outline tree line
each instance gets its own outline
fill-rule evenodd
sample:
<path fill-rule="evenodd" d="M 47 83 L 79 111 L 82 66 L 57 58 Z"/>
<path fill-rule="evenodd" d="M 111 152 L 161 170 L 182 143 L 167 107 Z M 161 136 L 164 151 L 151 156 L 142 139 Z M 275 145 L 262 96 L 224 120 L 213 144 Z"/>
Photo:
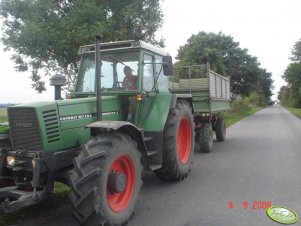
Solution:
<path fill-rule="evenodd" d="M 164 39 L 157 40 L 155 36 L 156 31 L 163 25 L 163 14 L 159 0 L 112 0 L 108 1 L 92 0 L 40 0 L 36 1 L 30 0 L 26 1 L 20 0 L 1 0 L 0 5 L 0 15 L 3 20 L 3 33 L 1 40 L 6 50 L 13 49 L 15 53 L 12 57 L 18 71 L 31 71 L 31 78 L 33 82 L 33 88 L 40 92 L 46 89 L 42 78 L 54 72 L 69 73 L 66 69 L 69 64 L 77 65 L 79 60 L 77 55 L 78 47 L 82 45 L 93 43 L 95 35 L 100 35 L 103 42 L 125 40 L 143 40 L 159 46 L 164 46 Z M 180 47 L 176 58 L 178 62 L 174 65 L 210 64 L 211 68 L 221 74 L 231 76 L 231 89 L 233 98 L 248 96 L 255 92 L 259 95 L 263 102 L 268 102 L 272 94 L 272 84 L 271 73 L 261 68 L 257 58 L 249 54 L 247 49 L 240 48 L 239 44 L 231 36 L 227 36 L 222 33 L 210 33 L 201 32 L 188 38 L 187 43 Z"/>
<path fill-rule="evenodd" d="M 282 76 L 282 77 L 287 83 L 287 85 L 281 87 L 280 91 L 278 93 L 278 98 L 281 104 L 290 107 L 294 107 L 301 108 L 301 38 L 300 40 L 296 42 L 292 49 L 291 56 L 289 59 L 292 61 L 287 67 Z"/>
<path fill-rule="evenodd" d="M 243 49 L 239 46 L 239 42 L 234 41 L 233 37 L 224 34 L 220 32 L 216 34 L 214 33 L 199 32 L 199 33 L 191 36 L 187 41 L 187 43 L 179 48 L 177 58 L 178 61 L 175 65 L 179 67 L 186 65 L 192 65 L 205 64 L 209 63 L 211 69 L 225 76 L 230 76 L 231 80 L 231 90 L 233 98 L 250 96 L 252 93 L 256 93 L 261 99 L 263 103 L 268 103 L 273 94 L 272 91 L 273 85 L 272 74 L 265 69 L 261 68 L 257 58 L 249 54 L 247 49 Z M 176 77 L 182 77 L 183 74 L 179 73 Z"/>

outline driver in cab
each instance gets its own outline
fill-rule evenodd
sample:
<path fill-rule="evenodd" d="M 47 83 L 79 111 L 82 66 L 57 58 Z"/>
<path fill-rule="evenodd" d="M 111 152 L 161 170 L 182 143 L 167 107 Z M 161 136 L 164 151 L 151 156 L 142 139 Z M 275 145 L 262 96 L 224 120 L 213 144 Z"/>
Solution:
<path fill-rule="evenodd" d="M 125 66 L 123 71 L 124 71 L 125 76 L 123 80 L 122 85 L 123 89 L 128 90 L 137 90 L 137 76 L 132 74 L 132 70 L 133 71 L 129 66 Z M 136 105 L 136 98 L 134 97 L 129 97 L 129 110 L 127 118 L 128 123 L 133 121 L 133 116 Z"/>
<path fill-rule="evenodd" d="M 137 76 L 132 74 L 132 70 L 129 66 L 125 66 L 124 68 L 124 72 L 125 76 L 123 80 L 123 88 L 126 90 L 136 90 L 137 88 Z"/>

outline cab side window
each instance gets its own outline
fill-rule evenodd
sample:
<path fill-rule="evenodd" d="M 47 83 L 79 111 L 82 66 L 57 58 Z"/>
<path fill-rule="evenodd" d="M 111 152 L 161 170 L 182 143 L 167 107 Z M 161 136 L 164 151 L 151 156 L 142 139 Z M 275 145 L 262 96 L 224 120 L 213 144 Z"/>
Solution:
<path fill-rule="evenodd" d="M 159 91 L 164 92 L 169 92 L 169 77 L 164 75 L 163 70 L 162 60 L 162 56 L 155 56 L 155 60 L 156 64 L 155 63 L 156 69 L 156 77 L 159 76 L 157 82 L 157 87 Z"/>

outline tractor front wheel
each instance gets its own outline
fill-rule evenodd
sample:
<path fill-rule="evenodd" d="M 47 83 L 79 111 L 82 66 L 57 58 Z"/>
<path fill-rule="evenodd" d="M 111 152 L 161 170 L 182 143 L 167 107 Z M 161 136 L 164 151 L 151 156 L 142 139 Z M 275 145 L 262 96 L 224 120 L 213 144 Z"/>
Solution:
<path fill-rule="evenodd" d="M 194 150 L 194 126 L 193 117 L 190 105 L 185 101 L 178 101 L 175 108 L 170 111 L 164 130 L 164 134 L 163 135 L 164 139 L 163 156 L 163 167 L 155 171 L 156 175 L 162 179 L 167 180 L 180 180 L 185 178 L 188 174 L 190 170 L 190 167 Z"/>
<path fill-rule="evenodd" d="M 70 199 L 74 209 L 73 214 L 80 224 L 85 226 L 112 225 L 122 225 L 128 222 L 134 211 L 138 198 L 140 189 L 142 184 L 141 177 L 142 167 L 140 161 L 140 153 L 136 148 L 134 142 L 125 134 L 115 132 L 100 135 L 94 138 L 84 145 L 79 155 L 74 161 L 74 168 L 73 172 L 70 176 L 70 182 L 71 190 Z"/>

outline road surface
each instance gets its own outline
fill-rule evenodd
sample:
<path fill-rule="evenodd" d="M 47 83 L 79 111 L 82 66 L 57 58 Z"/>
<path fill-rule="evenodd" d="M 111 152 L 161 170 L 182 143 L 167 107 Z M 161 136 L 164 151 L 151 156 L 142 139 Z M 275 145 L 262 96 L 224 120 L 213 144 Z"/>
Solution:
<path fill-rule="evenodd" d="M 209 154 L 201 153 L 195 153 L 192 171 L 187 179 L 179 183 L 163 182 L 150 172 L 143 177 L 144 183 L 134 218 L 130 221 L 129 226 L 241 226 L 280 225 L 267 217 L 264 209 L 256 209 L 256 207 L 262 207 L 270 201 L 274 205 L 288 206 L 301 215 L 301 121 L 286 110 L 280 107 L 268 107 L 228 128 L 226 141 L 222 143 L 215 142 L 213 151 Z M 22 226 L 35 226 L 39 225 L 48 226 L 78 226 L 71 215 L 71 208 L 67 205 L 46 216 L 40 216 L 37 212 L 37 218 L 23 223 Z"/>

